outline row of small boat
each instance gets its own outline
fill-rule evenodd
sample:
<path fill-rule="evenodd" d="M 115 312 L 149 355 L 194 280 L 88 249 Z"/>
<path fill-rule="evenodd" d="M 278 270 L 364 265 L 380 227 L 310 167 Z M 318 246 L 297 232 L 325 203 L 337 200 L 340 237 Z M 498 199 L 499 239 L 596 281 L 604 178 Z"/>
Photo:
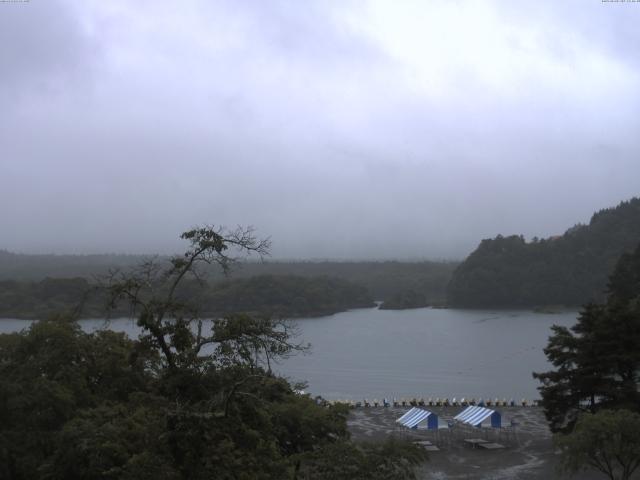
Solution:
<path fill-rule="evenodd" d="M 469 406 L 494 407 L 538 406 L 538 401 L 530 401 L 524 398 L 517 402 L 513 398 L 508 400 L 504 398 L 485 399 L 481 398 L 477 399 L 455 398 L 427 398 L 405 398 L 389 400 L 385 398 L 382 400 L 375 399 L 371 401 L 364 399 L 362 401 L 346 400 L 334 400 L 327 402 L 331 404 L 346 404 L 353 408 L 358 408 L 363 407 L 367 408 L 372 407 L 410 407 L 422 406 L 439 407 L 465 407 Z"/>

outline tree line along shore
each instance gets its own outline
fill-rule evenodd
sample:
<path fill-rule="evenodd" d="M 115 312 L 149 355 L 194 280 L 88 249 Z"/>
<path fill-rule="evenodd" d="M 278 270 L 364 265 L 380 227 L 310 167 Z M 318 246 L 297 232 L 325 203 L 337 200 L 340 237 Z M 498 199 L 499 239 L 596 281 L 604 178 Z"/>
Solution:
<path fill-rule="evenodd" d="M 482 240 L 477 248 L 462 262 L 423 261 L 419 262 L 383 261 L 347 262 L 325 261 L 250 261 L 238 263 L 229 279 L 216 269 L 209 269 L 206 293 L 198 299 L 205 313 L 216 314 L 238 311 L 287 317 L 323 315 L 373 305 L 374 300 L 382 301 L 382 309 L 400 309 L 425 307 L 486 308 L 532 308 L 545 311 L 577 307 L 591 301 L 603 301 L 609 276 L 622 253 L 631 252 L 640 240 L 640 198 L 633 198 L 616 206 L 595 212 L 587 225 L 576 224 L 561 235 L 527 241 L 520 235 L 503 236 Z M 74 309 L 79 298 L 96 284 L 96 280 L 115 269 L 125 269 L 153 257 L 118 255 L 21 255 L 0 250 L 0 317 L 25 318 L 41 318 L 54 311 Z M 81 316 L 94 317 L 100 314 L 102 306 L 99 296 L 86 296 Z M 182 287 L 183 294 L 198 290 L 187 284 Z"/>
<path fill-rule="evenodd" d="M 226 272 L 232 263 L 226 252 L 226 245 L 261 254 L 269 246 L 253 237 L 250 230 L 227 232 L 203 227 L 182 234 L 189 245 L 184 255 L 141 263 L 135 268 L 113 273 L 100 281 L 99 295 L 111 312 L 132 311 L 141 333 L 136 340 L 114 331 L 83 332 L 76 321 L 78 311 L 50 317 L 19 332 L 0 335 L 0 477 L 13 479 L 120 478 L 181 480 L 194 478 L 415 479 L 417 467 L 428 459 L 421 447 L 391 436 L 378 443 L 353 442 L 347 427 L 348 405 L 325 404 L 302 393 L 305 384 L 293 384 L 271 371 L 272 363 L 309 348 L 296 342 L 288 323 L 273 317 L 231 312 L 205 325 L 202 314 L 210 294 L 197 266 L 214 264 Z M 554 326 L 545 351 L 552 370 L 533 373 L 540 383 L 541 405 L 558 444 L 562 468 L 571 473 L 594 468 L 610 478 L 630 479 L 640 465 L 640 394 L 638 390 L 640 366 L 640 241 L 634 251 L 621 254 L 609 279 L 604 303 L 585 303 L 573 328 Z M 233 292 L 267 291 L 274 275 L 254 284 L 255 276 L 225 287 Z M 300 285 L 300 278 L 289 278 L 300 288 L 330 289 L 331 279 Z M 76 279 L 66 284 L 70 300 L 83 281 Z M 355 298 L 366 291 L 359 287 L 352 290 Z M 50 282 L 39 283 L 45 293 Z M 228 303 L 230 308 L 248 304 Z"/>

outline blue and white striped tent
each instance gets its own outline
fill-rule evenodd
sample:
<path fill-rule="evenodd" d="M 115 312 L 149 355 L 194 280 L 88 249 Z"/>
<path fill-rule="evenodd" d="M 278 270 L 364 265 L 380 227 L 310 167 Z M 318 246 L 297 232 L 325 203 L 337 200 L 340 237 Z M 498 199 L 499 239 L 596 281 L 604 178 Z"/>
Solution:
<path fill-rule="evenodd" d="M 501 427 L 501 415 L 499 412 L 480 406 L 469 406 L 456 416 L 455 415 L 454 420 L 474 426 L 479 426 L 489 417 L 491 422 L 491 427 L 497 428 Z"/>
<path fill-rule="evenodd" d="M 438 416 L 430 411 L 420 408 L 413 407 L 396 421 L 406 428 L 417 429 L 419 424 L 425 421 L 427 422 L 426 428 L 432 430 L 438 430 Z"/>

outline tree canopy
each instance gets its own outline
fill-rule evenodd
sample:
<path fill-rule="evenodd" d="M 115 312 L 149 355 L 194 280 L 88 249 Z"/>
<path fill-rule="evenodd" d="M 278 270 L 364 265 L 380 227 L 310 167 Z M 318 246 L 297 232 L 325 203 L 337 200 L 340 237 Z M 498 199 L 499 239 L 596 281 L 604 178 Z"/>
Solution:
<path fill-rule="evenodd" d="M 215 282 L 190 279 L 182 281 L 175 295 L 183 300 L 197 302 L 201 314 L 207 316 L 221 316 L 232 313 L 246 313 L 285 318 L 327 315 L 354 308 L 370 307 L 374 302 L 365 288 L 342 279 L 333 277 L 307 277 L 288 275 L 261 275 L 248 278 L 231 279 Z M 96 318 L 104 314 L 105 292 L 95 291 L 95 284 L 83 278 L 47 278 L 39 282 L 0 281 L 0 317 L 34 319 L 45 318 L 52 313 L 65 312 L 85 318 Z M 129 312 L 122 307 L 112 310 L 112 315 L 126 316 Z"/>
<path fill-rule="evenodd" d="M 111 331 L 83 332 L 73 318 L 59 317 L 34 323 L 28 330 L 0 336 L 0 477 L 14 480 L 45 479 L 128 479 L 181 480 L 185 479 L 388 478 L 413 478 L 412 466 L 426 458 L 416 446 L 395 442 L 371 446 L 351 444 L 346 424 L 347 410 L 342 406 L 322 406 L 271 370 L 272 361 L 303 350 L 286 322 L 237 313 L 207 321 L 200 313 L 196 296 L 185 299 L 179 295 L 181 284 L 189 279 L 197 284 L 203 280 L 201 266 L 215 264 L 226 270 L 234 260 L 233 251 L 265 253 L 269 243 L 256 239 L 249 229 L 229 231 L 204 226 L 182 234 L 190 245 L 185 254 L 161 263 L 147 261 L 132 271 L 114 272 L 102 283 L 112 306 L 124 301 L 143 331 L 137 340 Z"/>
<path fill-rule="evenodd" d="M 533 375 L 543 383 L 540 389 L 544 409 L 553 431 L 571 431 L 580 413 L 585 412 L 594 413 L 600 410 L 625 408 L 636 412 L 640 411 L 640 394 L 638 387 L 640 380 L 640 244 L 633 253 L 622 255 L 610 279 L 606 304 L 589 304 L 584 307 L 576 324 L 570 328 L 555 325 L 545 352 L 555 370 Z"/>
<path fill-rule="evenodd" d="M 448 261 L 314 261 L 277 260 L 253 261 L 247 259 L 238 262 L 234 269 L 231 281 L 215 268 L 205 268 L 211 296 L 215 295 L 218 287 L 225 288 L 224 284 L 247 281 L 257 277 L 270 277 L 278 289 L 290 289 L 289 278 L 294 277 L 296 281 L 310 280 L 316 283 L 346 281 L 345 288 L 351 290 L 353 285 L 365 289 L 374 300 L 387 300 L 406 291 L 414 291 L 425 296 L 427 303 L 442 305 L 446 300 L 446 286 L 457 263 Z M 94 277 L 103 275 L 113 268 L 127 269 L 148 260 L 149 256 L 117 255 L 33 255 L 17 254 L 0 250 L 0 315 L 18 318 L 44 318 L 48 312 L 68 307 L 67 299 L 57 297 L 57 292 L 67 288 L 66 282 L 82 280 L 88 285 Z M 54 296 L 44 296 L 40 283 L 49 282 L 53 288 Z M 89 305 L 82 311 L 95 317 L 100 311 Z M 310 315 L 314 314 L 314 298 L 310 297 Z M 283 305 L 288 312 L 290 306 Z M 270 308 L 274 305 L 270 303 L 266 305 Z M 159 256 L 160 261 L 167 259 Z"/>
<path fill-rule="evenodd" d="M 577 225 L 567 230 L 564 235 L 541 239 L 535 238 L 529 242 L 519 235 L 505 236 L 499 235 L 494 239 L 483 240 L 480 244 L 454 272 L 447 289 L 449 305 L 464 307 L 527 307 L 557 305 L 578 306 L 590 302 L 603 302 L 607 279 L 621 254 L 633 250 L 640 240 L 640 198 L 634 198 L 613 208 L 601 210 L 593 215 L 588 225 Z"/>
<path fill-rule="evenodd" d="M 424 294 L 411 290 L 400 292 L 394 295 L 383 303 L 379 308 L 383 310 L 397 310 L 419 308 L 430 306 L 429 305 Z"/>
<path fill-rule="evenodd" d="M 640 414 L 623 409 L 621 410 L 603 410 L 595 414 L 585 414 L 580 417 L 573 432 L 567 435 L 557 436 L 556 442 L 561 452 L 561 468 L 567 473 L 578 473 L 590 467 L 604 474 L 612 480 L 628 480 L 640 465 Z"/>

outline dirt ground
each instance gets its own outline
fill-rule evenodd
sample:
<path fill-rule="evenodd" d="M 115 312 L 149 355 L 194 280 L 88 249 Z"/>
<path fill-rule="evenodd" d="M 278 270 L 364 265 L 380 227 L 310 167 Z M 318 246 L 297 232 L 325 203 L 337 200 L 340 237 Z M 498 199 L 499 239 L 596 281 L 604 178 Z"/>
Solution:
<path fill-rule="evenodd" d="M 425 407 L 438 415 L 442 427 L 438 432 L 400 429 L 395 421 L 411 407 L 371 407 L 354 409 L 349 418 L 348 425 L 354 440 L 382 440 L 392 435 L 417 440 L 430 440 L 440 451 L 429 452 L 429 461 L 418 469 L 418 479 L 443 479 L 486 480 L 519 479 L 523 480 L 564 478 L 557 471 L 557 456 L 554 450 L 551 433 L 548 428 L 542 410 L 537 407 L 500 407 L 503 425 L 509 425 L 512 419 L 516 422 L 515 434 L 507 428 L 501 430 L 488 428 L 481 429 L 459 426 L 449 429 L 446 421 L 461 412 L 462 407 Z M 470 438 L 480 438 L 503 445 L 505 449 L 487 450 L 467 444 L 464 440 Z M 583 480 L 595 480 L 605 478 L 596 472 L 583 472 L 572 478 Z"/>

